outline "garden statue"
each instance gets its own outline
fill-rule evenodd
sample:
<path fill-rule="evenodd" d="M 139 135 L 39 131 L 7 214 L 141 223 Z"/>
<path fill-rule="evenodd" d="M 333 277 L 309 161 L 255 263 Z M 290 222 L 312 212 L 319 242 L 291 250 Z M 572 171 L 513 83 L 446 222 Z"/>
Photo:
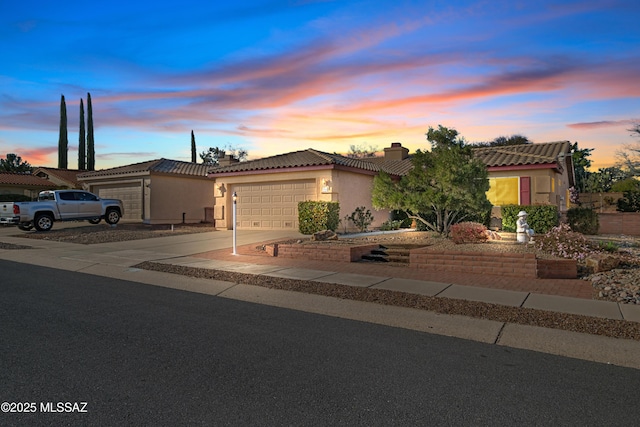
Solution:
<path fill-rule="evenodd" d="M 525 211 L 521 211 L 518 213 L 517 228 L 516 230 L 517 234 L 517 243 L 527 243 L 531 241 L 535 231 L 530 228 L 527 222 L 527 214 Z"/>

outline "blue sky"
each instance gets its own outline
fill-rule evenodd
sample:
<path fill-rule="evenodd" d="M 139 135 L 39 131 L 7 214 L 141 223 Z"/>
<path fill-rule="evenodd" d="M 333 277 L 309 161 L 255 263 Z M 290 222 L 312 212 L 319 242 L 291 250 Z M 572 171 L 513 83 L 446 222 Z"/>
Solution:
<path fill-rule="evenodd" d="M 0 156 L 13 151 L 33 165 L 57 166 L 60 95 L 66 97 L 69 135 L 69 168 L 77 167 L 79 100 L 91 92 L 95 130 L 97 170 L 162 157 L 190 161 L 190 130 L 195 132 L 198 152 L 219 145 L 246 148 L 250 159 L 309 148 L 345 154 L 351 145 L 375 146 L 381 150 L 396 141 L 411 149 L 428 148 L 424 135 L 430 126 L 442 125 L 455 128 L 470 142 L 491 140 L 499 136 L 524 135 L 536 143 L 570 139 L 582 148 L 593 148 L 594 168 L 612 165 L 615 151 L 634 141 L 628 129 L 640 120 L 640 3 L 636 1 L 323 1 L 319 0 L 211 2 L 113 1 L 98 5 L 85 2 L 15 1 L 0 0 Z"/>

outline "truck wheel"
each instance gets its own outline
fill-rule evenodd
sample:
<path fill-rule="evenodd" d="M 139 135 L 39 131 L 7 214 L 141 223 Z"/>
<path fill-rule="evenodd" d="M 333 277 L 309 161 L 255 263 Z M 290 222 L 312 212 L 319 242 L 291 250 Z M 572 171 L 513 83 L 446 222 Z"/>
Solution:
<path fill-rule="evenodd" d="M 99 224 L 101 220 L 100 218 L 94 218 L 96 219 L 92 219 L 88 220 L 88 222 L 95 225 L 95 224 Z"/>
<path fill-rule="evenodd" d="M 51 230 L 54 221 L 53 217 L 49 214 L 39 214 L 41 215 L 37 215 L 34 221 L 34 225 L 37 231 L 47 231 Z"/>
<path fill-rule="evenodd" d="M 115 224 L 119 222 L 120 218 L 121 217 L 119 212 L 115 209 L 108 209 L 105 216 L 105 221 L 109 224 Z"/>

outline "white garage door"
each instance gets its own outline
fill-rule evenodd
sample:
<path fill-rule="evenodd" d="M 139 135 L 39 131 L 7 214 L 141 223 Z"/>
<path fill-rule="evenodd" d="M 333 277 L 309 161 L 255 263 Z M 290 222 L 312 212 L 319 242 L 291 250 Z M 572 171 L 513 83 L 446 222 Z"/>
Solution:
<path fill-rule="evenodd" d="M 298 181 L 288 181 L 279 183 L 234 185 L 232 191 L 236 191 L 238 197 L 237 202 L 237 217 L 238 229 L 285 229 L 298 230 L 298 211 L 297 206 L 299 201 L 317 200 L 315 180 L 300 180 Z"/>
<path fill-rule="evenodd" d="M 94 191 L 100 198 L 109 198 L 122 200 L 125 213 L 122 219 L 135 220 L 142 220 L 142 191 L 139 183 L 134 183 L 132 184 L 125 184 L 103 185 L 95 187 Z"/>

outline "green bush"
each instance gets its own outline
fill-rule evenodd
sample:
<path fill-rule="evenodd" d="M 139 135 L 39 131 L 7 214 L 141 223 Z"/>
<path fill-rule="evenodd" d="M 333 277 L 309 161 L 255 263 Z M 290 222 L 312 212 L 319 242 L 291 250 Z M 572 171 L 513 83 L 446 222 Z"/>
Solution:
<path fill-rule="evenodd" d="M 572 230 L 579 233 L 590 235 L 598 234 L 599 226 L 599 219 L 597 214 L 592 208 L 570 208 L 567 212 L 567 221 Z"/>
<path fill-rule="evenodd" d="M 615 182 L 611 187 L 611 192 L 621 192 L 623 193 L 627 191 L 640 191 L 640 181 L 633 178 L 628 178 L 621 181 Z"/>
<path fill-rule="evenodd" d="M 339 202 L 311 201 L 298 202 L 298 210 L 299 230 L 301 234 L 309 235 L 319 231 L 326 230 L 336 231 L 340 222 L 339 213 Z"/>
<path fill-rule="evenodd" d="M 373 222 L 374 218 L 370 210 L 363 206 L 359 206 L 353 211 L 349 217 L 349 220 L 357 227 L 360 232 L 365 232 L 371 224 Z"/>
<path fill-rule="evenodd" d="M 403 221 L 399 220 L 388 220 L 381 224 L 380 229 L 382 231 L 398 230 L 402 227 Z"/>
<path fill-rule="evenodd" d="M 453 242 L 457 244 L 468 243 L 480 243 L 485 242 L 488 238 L 486 231 L 488 230 L 485 225 L 475 222 L 461 222 L 451 226 L 450 231 L 450 236 Z"/>
<path fill-rule="evenodd" d="M 636 212 L 640 211 L 640 191 L 625 191 L 623 197 L 618 200 L 617 205 L 617 210 L 623 212 Z"/>
<path fill-rule="evenodd" d="M 392 210 L 390 214 L 390 221 L 394 222 L 395 221 L 400 221 L 400 228 L 410 228 L 412 224 L 413 220 L 412 219 L 408 217 L 407 213 L 401 210 Z"/>
<path fill-rule="evenodd" d="M 506 232 L 515 232 L 516 228 L 517 216 L 520 211 L 525 211 L 528 215 L 527 220 L 528 226 L 538 234 L 545 233 L 559 224 L 559 213 L 556 205 L 506 205 L 501 207 L 502 223 L 502 229 Z"/>
<path fill-rule="evenodd" d="M 20 202 L 31 201 L 32 199 L 28 196 L 27 196 L 20 194 L 4 194 L 0 195 L 0 201 L 7 202 Z"/>

